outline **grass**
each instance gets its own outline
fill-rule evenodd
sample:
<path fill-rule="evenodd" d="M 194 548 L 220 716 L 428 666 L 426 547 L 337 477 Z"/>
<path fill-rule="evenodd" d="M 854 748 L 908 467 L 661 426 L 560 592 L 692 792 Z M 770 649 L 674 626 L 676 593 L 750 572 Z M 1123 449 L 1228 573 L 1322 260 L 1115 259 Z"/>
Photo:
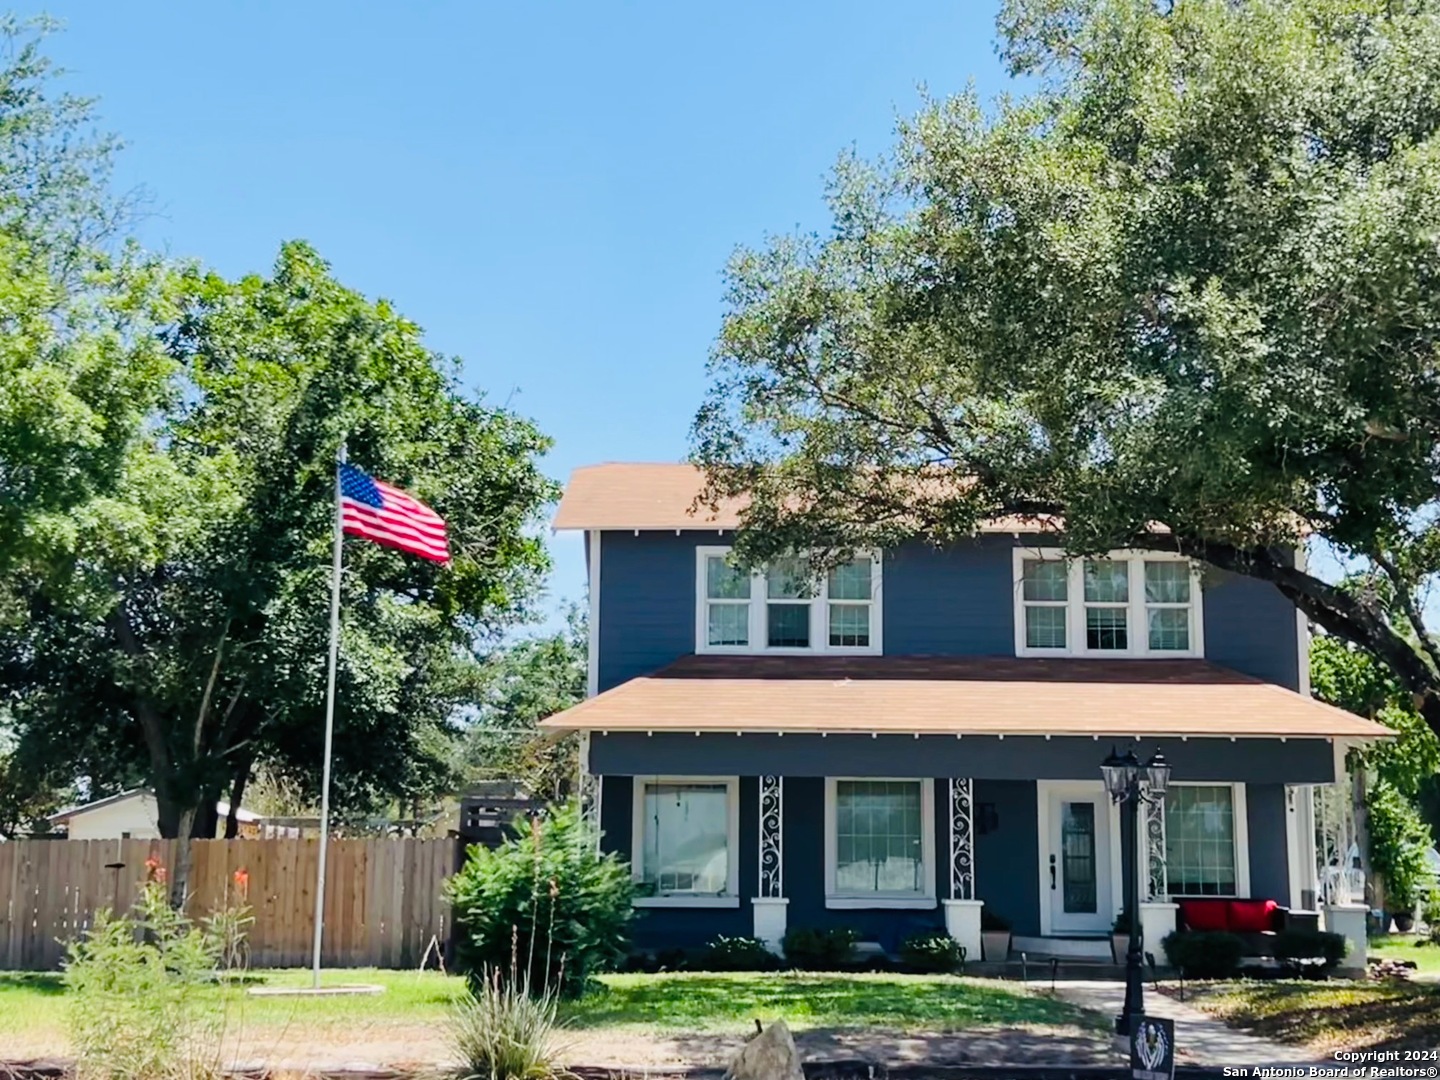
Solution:
<path fill-rule="evenodd" d="M 604 976 L 598 989 L 563 1008 L 567 1023 L 577 1030 L 624 1029 L 659 1034 L 747 1029 L 755 1017 L 766 1021 L 783 1016 L 794 1029 L 835 1027 L 947 1032 L 1012 1026 L 1101 1028 L 1106 1019 L 1049 996 L 1028 994 L 1014 983 L 950 977 L 861 974 L 809 974 L 677 973 Z M 402 1042 L 420 1035 L 440 1039 L 454 999 L 464 991 L 463 980 L 439 974 L 362 969 L 325 973 L 323 984 L 372 983 L 385 986 L 384 994 L 328 997 L 252 997 L 236 986 L 207 990 L 217 1009 L 226 1009 L 226 1027 L 252 1043 L 323 1043 L 342 1047 L 362 1033 L 371 1038 L 391 1033 Z M 0 972 L 0 1048 L 19 1047 L 19 1053 L 0 1053 L 0 1058 L 65 1054 L 66 1000 L 59 975 Z M 309 971 L 255 971 L 250 985 L 308 987 Z"/>
<path fill-rule="evenodd" d="M 1283 1042 L 1309 1045 L 1322 1053 L 1337 1049 L 1432 1049 L 1440 1044 L 1440 983 L 1398 981 L 1373 982 L 1338 980 L 1324 981 L 1247 981 L 1198 985 L 1187 988 L 1186 1000 L 1241 1029 Z"/>
<path fill-rule="evenodd" d="M 952 977 L 866 974 L 744 973 L 678 973 L 655 975 L 613 975 L 602 978 L 605 987 L 567 1008 L 566 1016 L 574 1027 L 638 1026 L 657 1031 L 699 1031 L 747 1025 L 756 1017 L 766 1021 L 782 1016 L 793 1029 L 821 1027 L 879 1027 L 911 1031 L 951 1031 L 1004 1026 L 1104 1025 L 1103 1019 L 1055 998 L 1028 994 L 1013 983 Z"/>
<path fill-rule="evenodd" d="M 1397 935 L 1370 938 L 1368 947 L 1370 955 L 1395 960 L 1403 960 L 1415 962 L 1420 973 L 1440 976 L 1440 945 L 1430 944 L 1428 938 L 1413 934 Z"/>

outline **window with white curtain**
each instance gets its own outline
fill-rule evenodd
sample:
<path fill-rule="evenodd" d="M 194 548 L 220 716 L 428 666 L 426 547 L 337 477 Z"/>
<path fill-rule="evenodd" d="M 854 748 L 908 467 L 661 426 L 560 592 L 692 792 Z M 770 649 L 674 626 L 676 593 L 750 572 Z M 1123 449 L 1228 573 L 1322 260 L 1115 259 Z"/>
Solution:
<path fill-rule="evenodd" d="M 1171 786 L 1165 794 L 1165 820 L 1166 874 L 1169 893 L 1179 896 L 1236 896 L 1238 892 L 1237 839 L 1240 833 L 1235 788 L 1231 784 L 1213 785 L 1184 784 Z"/>
<path fill-rule="evenodd" d="M 835 907 L 933 906 L 935 894 L 933 792 L 932 781 L 917 779 L 832 778 L 827 780 L 826 805 L 827 906 Z"/>
<path fill-rule="evenodd" d="M 681 902 L 688 900 L 728 898 L 737 903 L 736 837 L 738 820 L 738 781 L 734 778 L 635 778 L 634 872 L 646 900 Z"/>

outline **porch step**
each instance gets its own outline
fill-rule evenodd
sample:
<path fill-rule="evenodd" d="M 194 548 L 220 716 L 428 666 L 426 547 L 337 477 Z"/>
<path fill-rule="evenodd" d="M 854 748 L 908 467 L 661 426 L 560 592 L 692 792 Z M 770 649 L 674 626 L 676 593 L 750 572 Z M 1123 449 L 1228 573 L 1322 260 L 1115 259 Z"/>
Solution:
<path fill-rule="evenodd" d="M 1047 959 L 1053 957 L 1067 959 L 1089 959 L 1110 961 L 1113 955 L 1110 937 L 1029 937 L 1016 935 L 1012 938 L 1011 953 L 1012 957 L 1024 952 L 1030 959 Z"/>

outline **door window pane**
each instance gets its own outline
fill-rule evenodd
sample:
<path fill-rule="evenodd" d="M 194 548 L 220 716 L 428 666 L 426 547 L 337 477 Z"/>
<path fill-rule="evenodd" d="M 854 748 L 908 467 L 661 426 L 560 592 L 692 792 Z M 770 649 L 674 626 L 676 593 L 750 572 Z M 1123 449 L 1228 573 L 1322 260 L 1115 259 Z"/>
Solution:
<path fill-rule="evenodd" d="M 1063 808 L 1061 839 L 1062 843 L 1063 904 L 1066 913 L 1095 913 L 1098 909 L 1095 821 L 1095 805 L 1087 802 L 1064 802 Z"/>
<path fill-rule="evenodd" d="M 642 880 L 658 895 L 690 894 L 719 895 L 727 890 L 729 870 L 728 833 L 728 787 L 724 782 L 666 783 L 646 782 L 643 798 Z"/>
<path fill-rule="evenodd" d="M 843 894 L 895 893 L 921 893 L 925 891 L 922 827 L 921 781 L 862 781 L 837 780 L 835 793 L 836 833 L 836 891 Z"/>
<path fill-rule="evenodd" d="M 1186 785 L 1169 787 L 1165 796 L 1166 868 L 1169 889 L 1172 895 L 1236 895 L 1234 796 L 1230 785 Z"/>

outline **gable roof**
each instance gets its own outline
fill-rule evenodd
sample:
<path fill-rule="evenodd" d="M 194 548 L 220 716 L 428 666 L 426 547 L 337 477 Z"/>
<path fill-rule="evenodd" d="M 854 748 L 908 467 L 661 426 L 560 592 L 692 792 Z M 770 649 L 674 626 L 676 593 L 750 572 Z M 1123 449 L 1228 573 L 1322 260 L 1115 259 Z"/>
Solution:
<path fill-rule="evenodd" d="M 1386 727 L 1303 695 L 1203 660 L 1041 659 L 994 657 L 791 657 L 690 655 L 648 676 L 633 679 L 543 721 L 540 727 L 556 731 L 682 731 L 1022 735 L 1166 735 L 1376 739 L 1394 734 Z"/>
<path fill-rule="evenodd" d="M 136 788 L 127 790 L 83 804 L 65 808 L 48 816 L 46 820 L 53 824 L 63 824 L 77 816 L 89 813 L 130 800 L 146 797 L 153 797 L 152 790 L 143 788 Z M 248 822 L 260 821 L 262 816 L 241 807 L 236 812 L 237 820 Z M 217 812 L 221 818 L 228 816 L 229 803 L 222 800 L 216 803 Z"/>
<path fill-rule="evenodd" d="M 695 503 L 705 484 L 702 471 L 688 463 L 611 463 L 577 467 L 572 473 L 552 523 L 555 530 L 606 529 L 645 530 L 735 530 L 748 500 L 743 498 L 723 500 L 716 509 Z M 1005 517 L 982 523 L 981 532 L 1030 532 L 1054 531 L 1058 522 L 1044 517 L 1031 518 Z"/>

